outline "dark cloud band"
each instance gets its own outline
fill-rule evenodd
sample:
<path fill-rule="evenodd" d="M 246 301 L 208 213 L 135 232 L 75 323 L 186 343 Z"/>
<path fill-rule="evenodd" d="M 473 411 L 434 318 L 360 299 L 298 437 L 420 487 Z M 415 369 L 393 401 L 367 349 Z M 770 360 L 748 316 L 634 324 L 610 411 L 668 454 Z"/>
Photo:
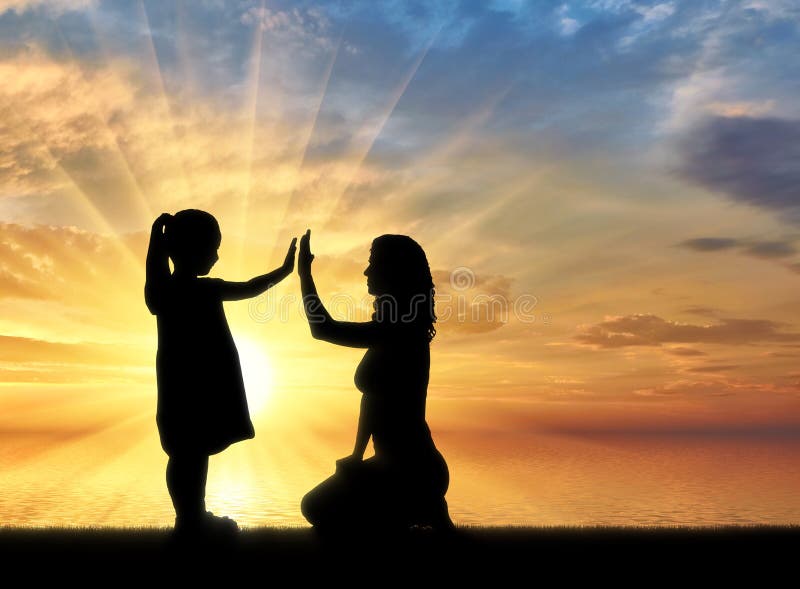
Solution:
<path fill-rule="evenodd" d="M 773 321 L 761 319 L 722 319 L 717 324 L 697 325 L 673 322 L 651 314 L 636 314 L 616 317 L 585 328 L 575 338 L 581 343 L 604 348 L 617 348 L 631 346 L 658 346 L 669 343 L 705 343 L 739 345 L 754 344 L 764 342 L 787 342 L 800 341 L 800 333 L 785 332 L 781 330 L 783 325 Z"/>
<path fill-rule="evenodd" d="M 793 222 L 800 223 L 800 121 L 775 118 L 733 117 L 712 117 L 697 126 L 690 132 L 683 145 L 683 163 L 681 171 L 686 178 L 711 190 L 721 192 L 736 201 L 789 215 Z"/>

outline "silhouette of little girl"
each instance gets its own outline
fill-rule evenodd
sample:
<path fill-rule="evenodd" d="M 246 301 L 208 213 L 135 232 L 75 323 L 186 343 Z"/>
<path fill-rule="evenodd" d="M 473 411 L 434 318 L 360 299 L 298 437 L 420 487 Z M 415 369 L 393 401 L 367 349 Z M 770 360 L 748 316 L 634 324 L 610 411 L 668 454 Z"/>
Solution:
<path fill-rule="evenodd" d="M 146 265 L 145 301 L 150 312 L 157 316 L 158 346 L 156 361 L 158 393 L 157 422 L 162 447 L 169 457 L 166 474 L 167 485 L 176 513 L 175 532 L 235 531 L 238 525 L 231 518 L 215 516 L 205 510 L 205 490 L 209 456 L 220 452 L 233 443 L 255 437 L 249 414 L 238 354 L 223 310 L 223 301 L 244 299 L 256 296 L 282 280 L 293 271 L 296 240 L 292 240 L 283 265 L 271 272 L 244 282 L 231 282 L 216 278 L 199 278 L 208 273 L 218 258 L 217 252 L 221 239 L 219 225 L 212 215 L 202 210 L 186 209 L 173 215 L 163 214 L 153 223 Z M 168 258 L 172 259 L 174 271 L 170 273 Z"/>

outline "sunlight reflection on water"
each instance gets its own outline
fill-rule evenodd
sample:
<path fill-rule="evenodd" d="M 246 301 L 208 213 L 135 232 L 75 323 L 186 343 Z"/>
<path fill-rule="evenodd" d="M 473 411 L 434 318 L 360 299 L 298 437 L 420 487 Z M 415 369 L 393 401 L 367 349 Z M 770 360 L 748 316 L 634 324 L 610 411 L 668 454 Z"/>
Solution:
<path fill-rule="evenodd" d="M 800 463 L 797 459 L 800 441 L 774 440 L 598 438 L 528 435 L 462 439 L 440 435 L 439 444 L 451 467 L 451 488 L 447 495 L 454 521 L 466 525 L 699 525 L 800 523 Z M 173 523 L 172 508 L 163 483 L 164 456 L 147 440 L 109 463 L 98 464 L 96 457 L 73 448 L 49 452 L 28 461 L 11 460 L 14 449 L 5 444 L 0 460 L 4 474 L 0 498 L 1 525 L 109 525 L 164 526 Z M 232 516 L 244 526 L 268 525 L 281 526 L 306 525 L 298 508 L 303 494 L 333 471 L 317 460 L 312 466 L 299 459 L 253 472 L 236 454 L 247 451 L 247 441 L 227 463 L 223 457 L 212 458 L 206 503 L 213 512 Z"/>

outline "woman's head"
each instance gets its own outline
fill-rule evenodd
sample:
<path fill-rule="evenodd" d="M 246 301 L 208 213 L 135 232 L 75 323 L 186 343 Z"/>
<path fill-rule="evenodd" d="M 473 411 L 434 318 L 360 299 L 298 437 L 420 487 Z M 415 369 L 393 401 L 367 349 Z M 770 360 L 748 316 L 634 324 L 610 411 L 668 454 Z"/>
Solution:
<path fill-rule="evenodd" d="M 218 259 L 217 250 L 221 241 L 221 233 L 217 220 L 211 214 L 201 210 L 193 209 L 187 209 L 178 212 L 174 215 L 165 229 L 165 237 L 168 254 L 173 261 L 176 270 L 196 275 L 203 275 L 208 273 Z"/>
<path fill-rule="evenodd" d="M 364 273 L 367 278 L 368 292 L 376 296 L 374 317 L 380 321 L 391 321 L 417 326 L 424 330 L 429 340 L 433 339 L 436 332 L 434 325 L 436 318 L 434 307 L 434 286 L 427 258 L 421 246 L 408 236 L 387 234 L 376 238 L 372 244 L 368 266 Z"/>

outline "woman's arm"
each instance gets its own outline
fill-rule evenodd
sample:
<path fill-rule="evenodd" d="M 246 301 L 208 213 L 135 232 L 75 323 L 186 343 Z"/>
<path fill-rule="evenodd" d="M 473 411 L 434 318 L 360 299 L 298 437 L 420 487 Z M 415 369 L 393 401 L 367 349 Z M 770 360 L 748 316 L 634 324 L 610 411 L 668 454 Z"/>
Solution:
<path fill-rule="evenodd" d="M 358 424 L 358 427 L 353 454 L 358 460 L 362 460 L 372 433 L 366 395 L 362 395 Z"/>
<path fill-rule="evenodd" d="M 311 333 L 314 338 L 349 347 L 365 348 L 371 346 L 379 336 L 377 324 L 373 321 L 367 322 L 351 322 L 339 321 L 332 318 L 320 300 L 311 272 L 311 263 L 314 257 L 310 250 L 310 229 L 301 237 L 298 258 L 298 271 L 300 278 L 303 302 Z"/>
<path fill-rule="evenodd" d="M 146 261 L 146 280 L 144 291 L 145 303 L 152 314 L 158 314 L 162 297 L 170 275 L 168 256 L 166 249 L 164 231 L 172 215 L 163 212 L 155 221 L 152 226 Z"/>
<path fill-rule="evenodd" d="M 356 468 L 362 461 L 370 438 L 372 434 L 368 406 L 367 396 L 363 395 L 362 397 L 355 444 L 354 449 L 352 454 L 336 461 L 337 467 L 337 471 L 346 471 L 352 468 Z"/>
<path fill-rule="evenodd" d="M 296 238 L 293 238 L 288 250 L 283 264 L 273 271 L 263 275 L 255 277 L 248 281 L 244 282 L 237 282 L 223 281 L 220 286 L 221 292 L 221 298 L 224 300 L 240 300 L 254 297 L 262 293 L 281 281 L 294 271 L 294 261 L 296 249 Z"/>

